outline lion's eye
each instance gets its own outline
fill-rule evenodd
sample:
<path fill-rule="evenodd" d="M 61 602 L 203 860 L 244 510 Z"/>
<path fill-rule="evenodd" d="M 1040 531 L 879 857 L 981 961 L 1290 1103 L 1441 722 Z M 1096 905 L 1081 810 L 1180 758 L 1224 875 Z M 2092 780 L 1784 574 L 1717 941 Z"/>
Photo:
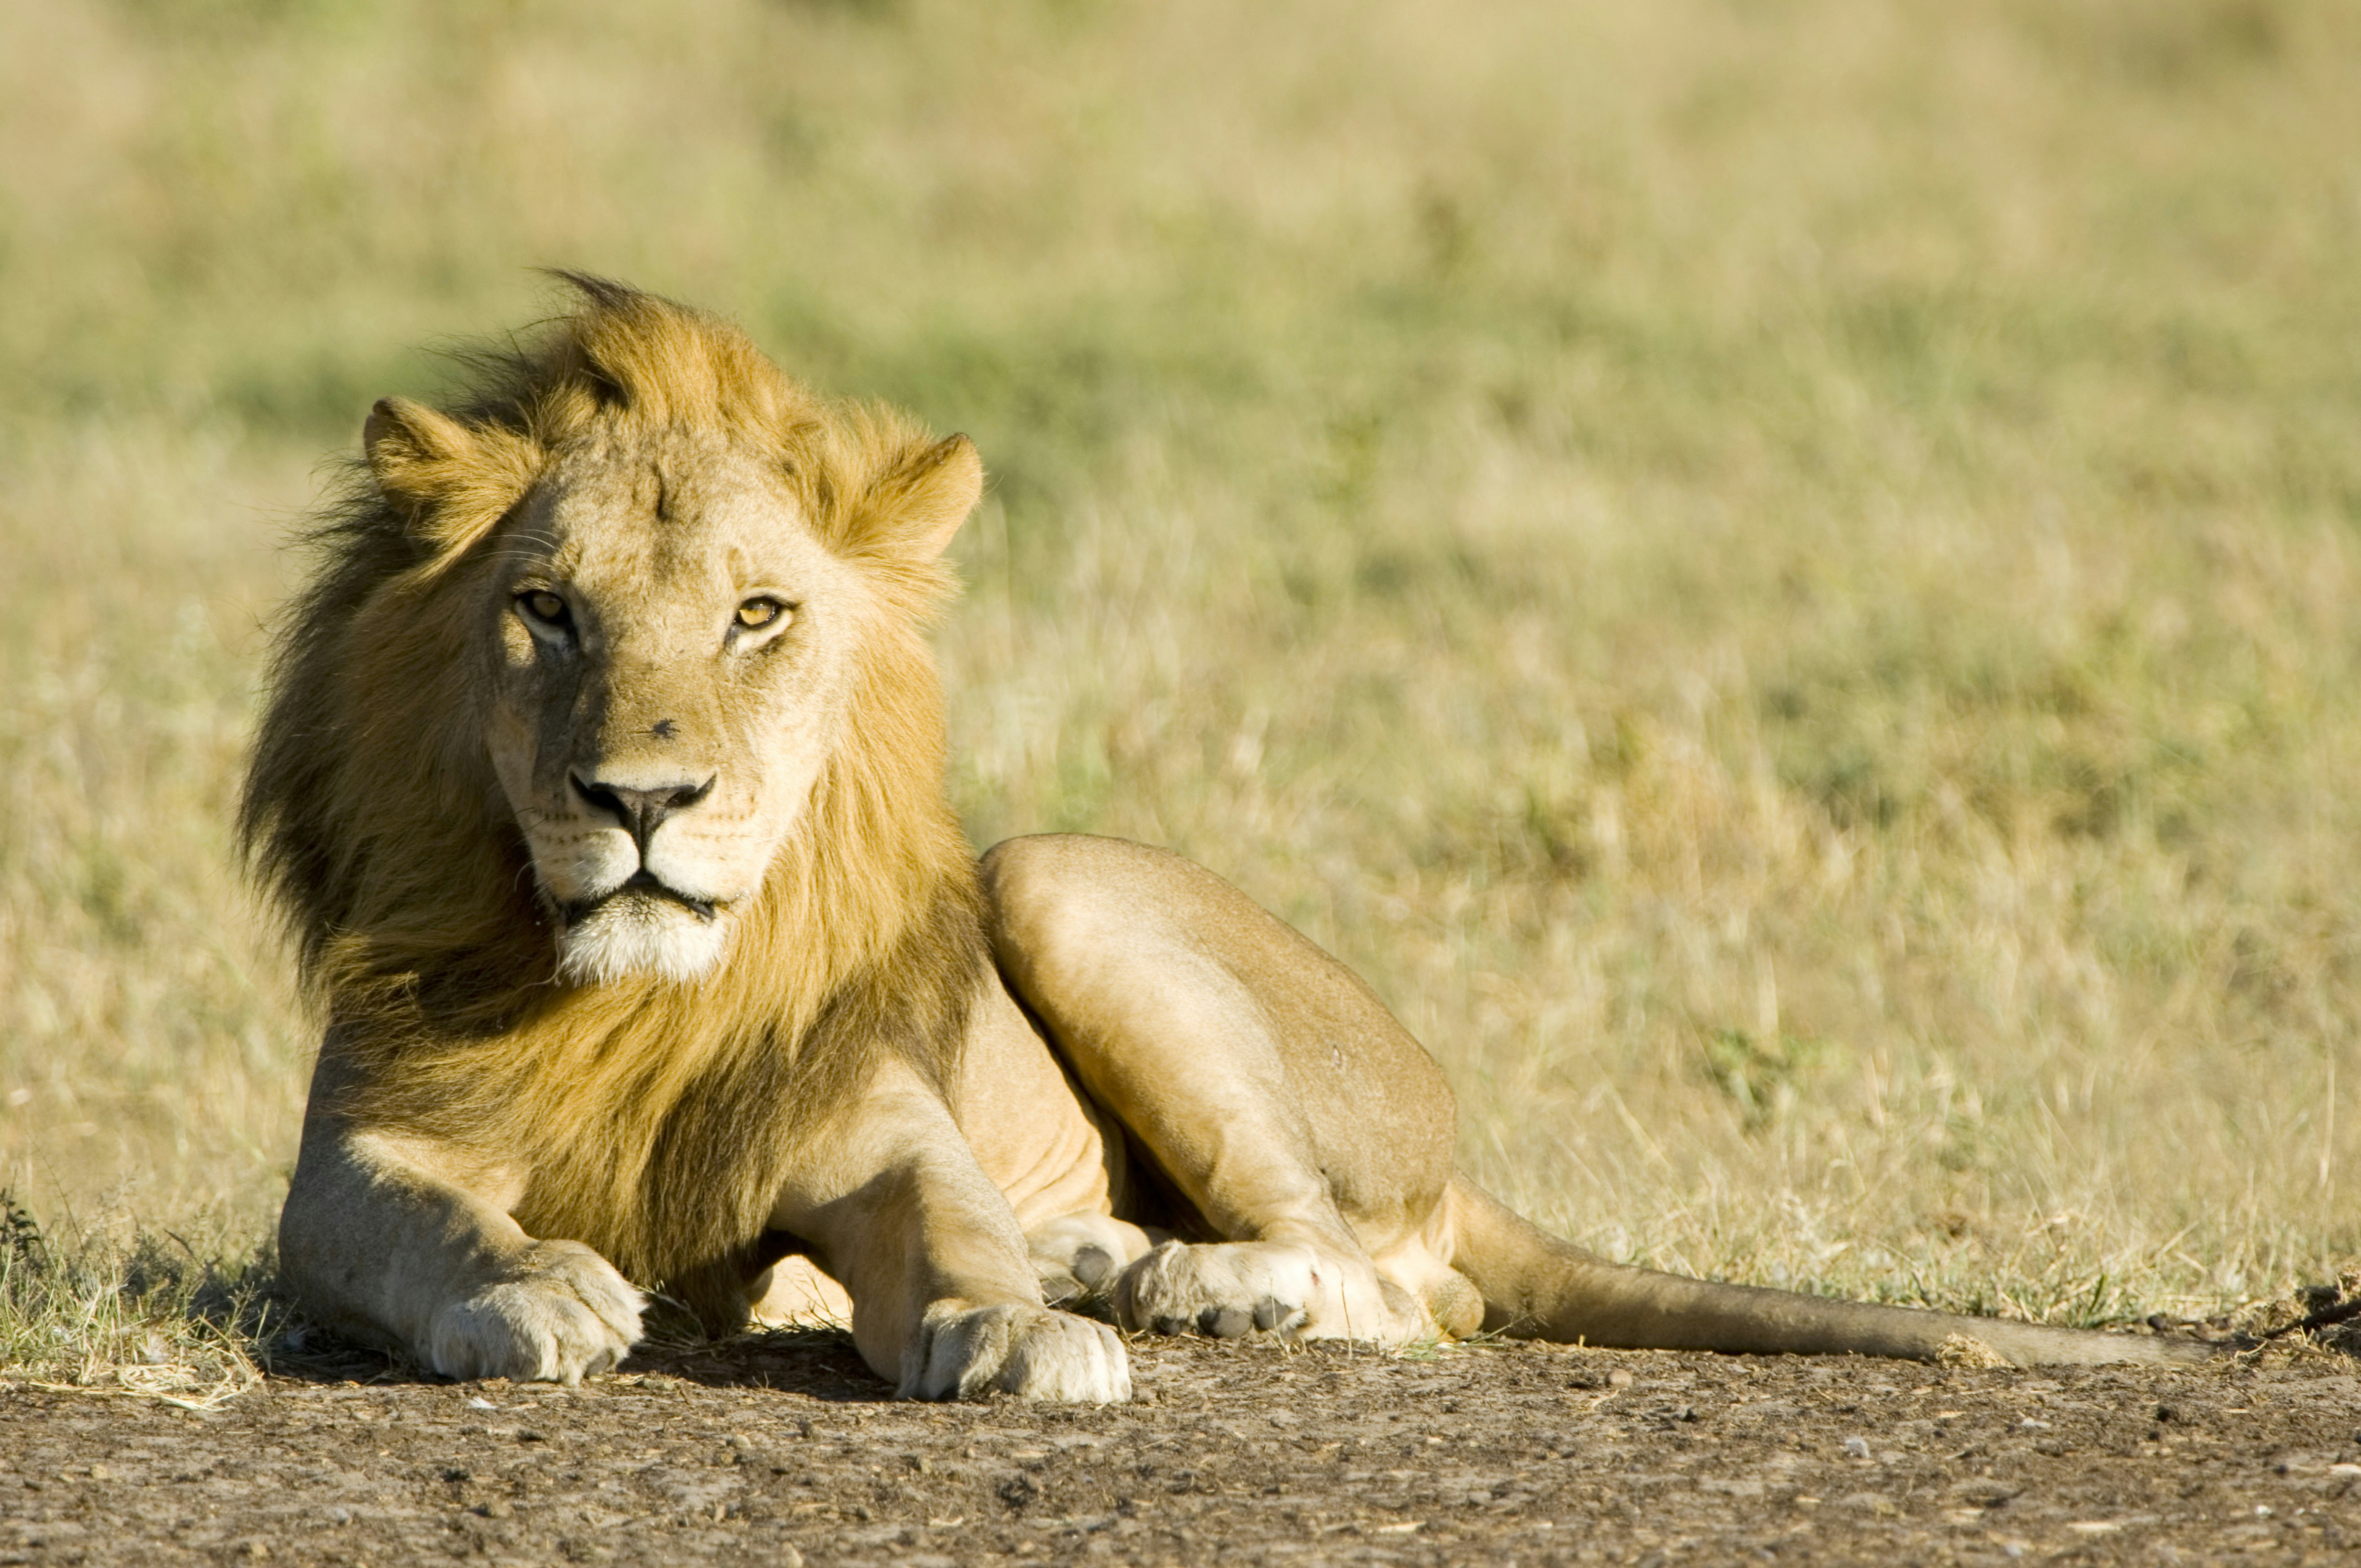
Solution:
<path fill-rule="evenodd" d="M 547 590 L 533 590 L 519 595 L 517 601 L 520 608 L 530 620 L 553 627 L 564 627 L 569 623 L 570 616 L 567 603 L 559 594 Z"/>
<path fill-rule="evenodd" d="M 740 629 L 749 630 L 763 630 L 779 623 L 791 614 L 789 608 L 778 599 L 767 597 L 758 597 L 743 601 L 735 611 L 735 624 Z"/>

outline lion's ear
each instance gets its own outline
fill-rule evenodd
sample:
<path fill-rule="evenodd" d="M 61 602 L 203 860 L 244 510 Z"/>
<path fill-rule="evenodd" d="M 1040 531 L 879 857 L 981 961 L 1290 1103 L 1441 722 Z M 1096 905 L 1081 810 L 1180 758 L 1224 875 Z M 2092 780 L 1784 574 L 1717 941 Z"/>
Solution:
<path fill-rule="evenodd" d="M 981 499 L 984 474 L 975 444 L 963 434 L 956 434 L 911 453 L 873 485 L 865 508 L 873 528 L 900 550 L 925 561 L 939 555 Z"/>
<path fill-rule="evenodd" d="M 533 477 L 533 448 L 523 438 L 505 430 L 468 424 L 416 401 L 396 397 L 376 401 L 365 423 L 363 436 L 366 459 L 380 491 L 407 515 L 414 528 L 435 546 L 447 549 L 464 545 L 486 529 L 522 495 Z"/>
<path fill-rule="evenodd" d="M 367 461 L 380 488 L 390 499 L 429 506 L 445 492 L 456 472 L 475 454 L 476 441 L 463 423 L 435 410 L 408 399 L 396 397 L 378 400 L 364 424 L 363 440 Z"/>

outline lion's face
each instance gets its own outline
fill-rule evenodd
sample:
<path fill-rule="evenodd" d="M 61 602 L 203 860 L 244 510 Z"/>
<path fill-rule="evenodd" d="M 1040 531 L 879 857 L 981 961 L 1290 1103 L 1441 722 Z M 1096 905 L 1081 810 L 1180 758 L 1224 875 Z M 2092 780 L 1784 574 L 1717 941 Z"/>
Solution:
<path fill-rule="evenodd" d="M 560 972 L 579 983 L 705 977 L 731 954 L 775 993 L 796 976 L 829 984 L 924 914 L 946 869 L 966 853 L 943 797 L 940 690 L 920 630 L 956 582 L 941 554 L 983 488 L 975 445 L 879 406 L 827 403 L 794 382 L 727 323 L 617 286 L 577 279 L 586 302 L 537 348 L 487 357 L 498 378 L 454 413 L 396 397 L 378 401 L 362 428 L 366 468 L 322 532 L 329 559 L 291 620 L 242 806 L 241 834 L 293 916 L 309 970 L 356 986 L 431 971 L 465 978 L 435 992 L 440 1005 L 494 1014 L 513 999 L 490 978 L 537 988 L 545 981 L 519 896 L 528 883 L 556 926 Z M 818 899 L 833 912 L 820 943 L 781 934 Z"/>
<path fill-rule="evenodd" d="M 539 889 L 559 920 L 561 972 L 582 983 L 650 974 L 694 980 L 721 959 L 735 914 L 758 894 L 836 741 L 854 673 L 856 631 L 871 607 L 862 574 L 828 550 L 807 527 L 782 477 L 742 452 L 676 434 L 644 443 L 598 442 L 557 458 L 502 532 L 483 612 L 494 668 L 488 740 L 493 769 L 528 847 Z"/>

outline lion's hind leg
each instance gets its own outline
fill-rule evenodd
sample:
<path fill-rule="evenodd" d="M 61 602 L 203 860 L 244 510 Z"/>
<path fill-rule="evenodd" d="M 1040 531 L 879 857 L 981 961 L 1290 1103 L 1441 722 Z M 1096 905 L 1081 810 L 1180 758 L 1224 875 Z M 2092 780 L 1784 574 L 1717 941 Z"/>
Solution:
<path fill-rule="evenodd" d="M 1203 1245 L 1164 1245 L 1127 1263 L 1109 1293 L 1113 1317 L 1126 1329 L 1227 1336 L 1253 1332 L 1400 1343 L 1432 1337 L 1467 1319 L 1457 1290 L 1445 1325 L 1428 1306 L 1425 1287 L 1451 1273 L 1429 1236 L 1451 1173 L 1452 1102 L 1432 1060 L 1344 967 L 1209 872 L 1164 852 L 1115 840 L 1063 836 L 1009 841 L 984 858 L 994 951 L 1003 973 L 1094 1102 L 1110 1113 L 1167 1179 L 1191 1227 L 1219 1238 Z"/>

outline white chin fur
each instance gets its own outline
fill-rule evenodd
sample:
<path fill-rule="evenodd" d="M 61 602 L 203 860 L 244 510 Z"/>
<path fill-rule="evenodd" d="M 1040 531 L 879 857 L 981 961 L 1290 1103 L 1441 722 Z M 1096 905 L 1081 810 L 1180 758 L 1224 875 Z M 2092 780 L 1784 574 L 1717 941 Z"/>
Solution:
<path fill-rule="evenodd" d="M 604 905 L 567 929 L 560 939 L 559 968 L 562 978 L 578 984 L 598 984 L 647 976 L 688 982 L 707 975 L 721 959 L 726 938 L 723 921 L 652 900 L 624 897 Z"/>

